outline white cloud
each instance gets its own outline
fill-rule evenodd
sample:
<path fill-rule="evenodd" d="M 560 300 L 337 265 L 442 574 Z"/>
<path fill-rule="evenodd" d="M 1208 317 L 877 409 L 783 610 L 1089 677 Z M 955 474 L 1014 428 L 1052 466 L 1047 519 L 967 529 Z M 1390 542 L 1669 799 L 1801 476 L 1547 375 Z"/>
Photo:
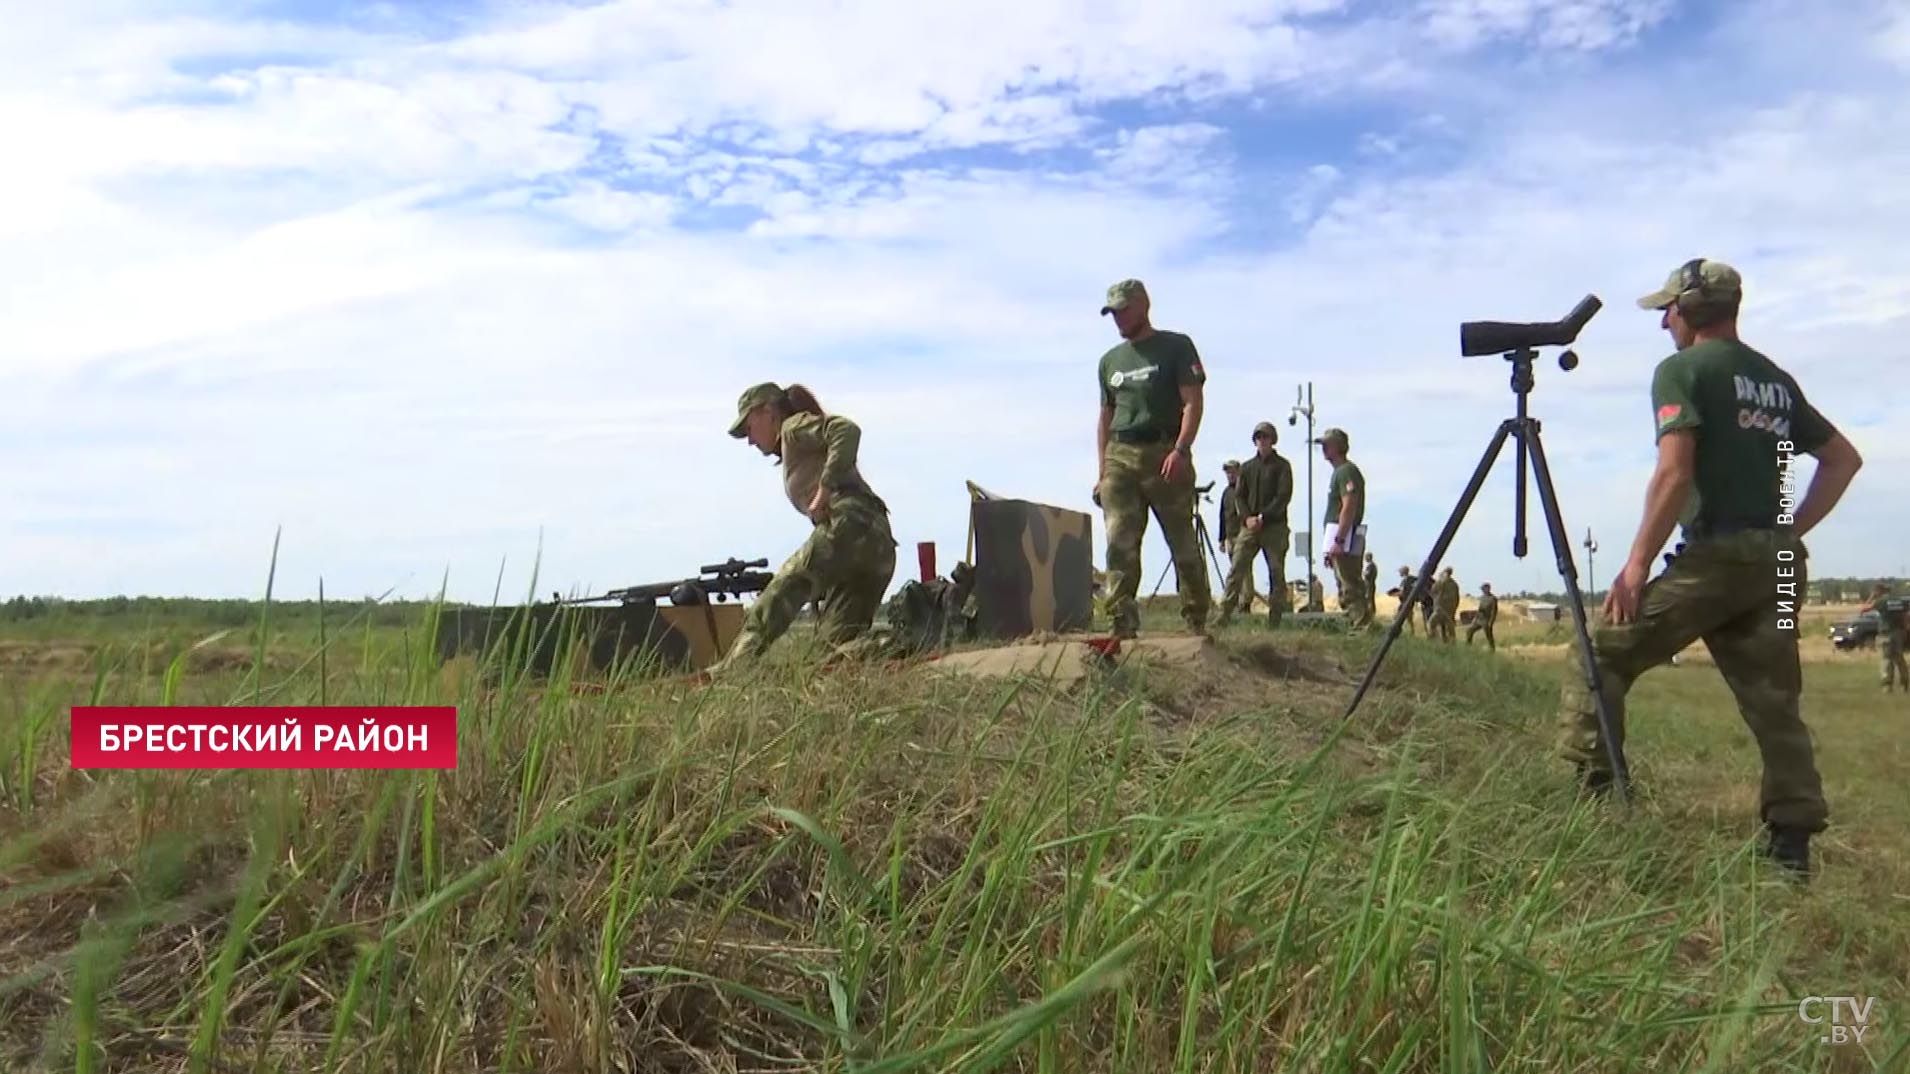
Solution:
<path fill-rule="evenodd" d="M 1469 47 L 1498 36 L 1525 39 L 1544 47 L 1566 49 L 1599 49 L 1631 43 L 1643 32 L 1667 18 L 1676 5 L 1676 0 L 1420 0 L 1418 7 L 1426 21 L 1427 34 L 1442 44 Z"/>
<path fill-rule="evenodd" d="M 1225 129 L 1210 123 L 1182 123 L 1120 131 L 1110 145 L 1096 152 L 1107 174 L 1119 179 L 1147 182 L 1162 180 L 1183 182 L 1225 168 Z"/>
<path fill-rule="evenodd" d="M 1308 222 L 1316 215 L 1332 191 L 1341 181 L 1343 174 L 1339 168 L 1329 164 L 1316 164 L 1307 168 L 1301 177 L 1287 193 L 1283 203 L 1289 217 L 1298 224 Z"/>
<path fill-rule="evenodd" d="M 646 192 L 638 193 L 614 189 L 599 180 L 588 180 L 564 195 L 548 199 L 545 203 L 549 208 L 564 214 L 593 229 L 615 233 L 654 228 L 668 223 L 676 212 L 676 200 L 666 195 Z"/>
<path fill-rule="evenodd" d="M 1161 324 L 1193 333 L 1215 378 L 1198 459 L 1210 477 L 1258 419 L 1283 419 L 1296 381 L 1314 381 L 1326 423 L 1347 426 L 1376 491 L 1375 538 L 1384 559 L 1418 562 L 1510 400 L 1503 361 L 1457 357 L 1459 320 L 1554 318 L 1587 290 L 1606 299 L 1570 375 L 1542 365 L 1535 399 L 1575 536 L 1592 524 L 1610 552 L 1627 541 L 1651 458 L 1643 380 L 1666 342 L 1630 301 L 1695 252 L 1733 260 L 1751 281 L 1747 333 L 1793 370 L 1874 461 L 1816 547 L 1815 569 L 1894 570 L 1872 533 L 1903 531 L 1901 406 L 1869 388 L 1895 374 L 1910 268 L 1893 237 L 1910 227 L 1902 79 L 1796 63 L 1767 10 L 1745 11 L 1713 36 L 1764 44 L 1714 61 L 1695 48 L 1650 77 L 1586 69 L 1500 85 L 1498 69 L 1403 48 L 1436 37 L 1450 50 L 1507 41 L 1573 50 L 1650 45 L 1650 4 L 1446 4 L 1371 23 L 1335 4 L 1107 5 L 1026 1 L 921 13 L 880 4 L 722 8 L 683 3 L 516 10 L 476 32 L 435 41 L 393 26 L 310 38 L 202 12 L 153 28 L 114 13 L 115 41 L 65 53 L 49 45 L 88 11 L 42 14 L 33 78 L 0 77 L 0 119 L 28 150 L 1 176 L 0 393 L 16 405 L 0 444 L 36 463 L 0 469 L 11 589 L 257 593 L 275 525 L 288 527 L 281 589 L 432 592 L 449 564 L 453 595 L 488 599 L 501 558 L 515 594 L 541 535 L 548 589 L 630 582 L 729 555 L 781 557 L 802 537 L 767 463 L 721 433 L 744 384 L 800 379 L 867 429 L 865 470 L 894 506 L 900 540 L 937 539 L 948 563 L 963 545 L 963 481 L 1085 509 L 1093 476 L 1091 367 L 1113 339 L 1098 302 L 1113 279 L 1147 278 Z M 1519 588 L 1534 568 L 1509 560 L 1509 452 L 1456 547 L 1462 572 Z M 1345 133 L 1365 154 L 1290 142 L 1281 113 L 1351 102 L 1404 112 Z M 1636 120 L 1680 85 L 1759 82 L 1699 130 Z M 309 58 L 188 75 L 175 58 L 254 50 Z M 1860 30 L 1817 14 L 1811 30 L 1833 52 Z M 1552 577 L 1542 530 L 1533 529 L 1542 580 Z M 1165 559 L 1150 536 L 1148 583 Z"/>

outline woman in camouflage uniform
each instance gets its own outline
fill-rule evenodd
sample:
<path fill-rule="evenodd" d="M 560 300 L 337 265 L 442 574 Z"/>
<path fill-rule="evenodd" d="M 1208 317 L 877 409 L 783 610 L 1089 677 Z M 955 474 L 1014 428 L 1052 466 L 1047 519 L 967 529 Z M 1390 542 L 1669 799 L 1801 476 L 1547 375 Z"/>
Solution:
<path fill-rule="evenodd" d="M 714 674 L 760 657 L 788 628 L 803 606 L 813 600 L 820 604 L 818 639 L 827 646 L 840 647 L 868 632 L 895 570 L 897 544 L 890 530 L 887 507 L 862 477 L 856 464 L 861 431 L 855 423 L 839 415 L 827 415 L 804 386 L 763 383 L 744 391 L 729 434 L 780 460 L 786 494 L 792 506 L 815 525 L 806 541 L 780 568 L 748 612 L 728 655 L 709 670 Z"/>

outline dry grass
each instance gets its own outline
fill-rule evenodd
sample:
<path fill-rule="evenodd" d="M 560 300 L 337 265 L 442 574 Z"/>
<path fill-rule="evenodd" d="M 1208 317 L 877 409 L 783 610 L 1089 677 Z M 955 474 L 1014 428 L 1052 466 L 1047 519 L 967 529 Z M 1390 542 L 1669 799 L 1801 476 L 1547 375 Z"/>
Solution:
<path fill-rule="evenodd" d="M 1312 1070 L 1645 1069 L 1871 1070 L 1904 1057 L 1899 1001 L 1910 970 L 1901 726 L 1883 723 L 1867 668 L 1812 675 L 1809 704 L 1837 817 L 1814 888 L 1797 892 L 1749 853 L 1756 756 L 1708 668 L 1647 675 L 1634 699 L 1634 755 L 1651 794 L 1631 816 L 1577 804 L 1547 749 L 1559 667 L 1404 639 L 1355 720 L 1338 721 L 1372 640 L 1244 627 L 1221 638 L 1224 663 L 1198 670 L 1128 668 L 1072 686 L 849 668 L 821 678 L 782 666 L 741 687 L 636 686 L 589 695 L 513 681 L 488 694 L 390 645 L 331 660 L 331 700 L 459 704 L 460 764 L 454 773 L 84 773 L 65 766 L 64 705 L 157 696 L 132 660 L 112 674 L 39 678 L 0 727 L 0 1061 L 13 1069 L 163 1071 L 253 1071 Z M 1884 1012 L 1863 1048 L 1826 1049 L 1794 1013 L 1807 994 L 1877 994 Z M 316 669 L 299 654 L 289 670 L 207 669 L 187 681 L 203 697 L 315 699 Z"/>

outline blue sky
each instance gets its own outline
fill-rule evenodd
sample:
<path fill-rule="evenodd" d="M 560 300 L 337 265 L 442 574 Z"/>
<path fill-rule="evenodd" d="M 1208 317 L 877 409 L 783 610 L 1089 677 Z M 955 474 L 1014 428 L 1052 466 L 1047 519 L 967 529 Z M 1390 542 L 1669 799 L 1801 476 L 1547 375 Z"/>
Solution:
<path fill-rule="evenodd" d="M 1219 0 L 1187 6 L 1078 0 L 987 0 L 946 8 L 870 2 L 362 4 L 79 1 L 16 12 L 0 45 L 0 117 L 13 139 L 0 186 L 0 397 L 11 405 L 0 439 L 0 593 L 259 595 L 281 525 L 278 593 L 383 594 L 489 599 L 501 568 L 509 592 L 565 590 L 668 577 L 727 555 L 783 559 L 805 534 L 767 462 L 723 434 L 739 391 L 758 380 L 799 381 L 865 427 L 864 470 L 894 507 L 897 538 L 962 553 L 967 479 L 999 492 L 1089 510 L 1097 359 L 1115 338 L 1097 309 L 1107 283 L 1139 275 L 1154 291 L 1157 323 L 1192 335 L 1213 379 L 1196 461 L 1205 480 L 1312 381 L 1322 423 L 1347 427 L 1372 489 L 1373 544 L 1388 572 L 1422 559 L 1511 399 L 1503 361 L 1458 356 L 1460 321 L 1552 319 L 1590 291 L 1604 299 L 1568 375 L 1545 357 L 1534 398 L 1574 538 L 1597 533 L 1599 582 L 1617 567 L 1636 527 L 1652 457 L 1647 382 L 1668 341 L 1634 301 L 1692 255 L 1732 261 L 1747 277 L 1746 337 L 1787 367 L 1869 460 L 1842 508 L 1811 540 L 1815 573 L 1907 572 L 1902 338 L 1909 321 L 1910 13 L 1902 1 L 1681 3 L 1670 0 Z M 1512 558 L 1509 452 L 1447 558 L 1467 587 L 1553 588 L 1556 576 L 1534 503 L 1531 555 Z M 1146 573 L 1167 562 L 1150 532 Z"/>

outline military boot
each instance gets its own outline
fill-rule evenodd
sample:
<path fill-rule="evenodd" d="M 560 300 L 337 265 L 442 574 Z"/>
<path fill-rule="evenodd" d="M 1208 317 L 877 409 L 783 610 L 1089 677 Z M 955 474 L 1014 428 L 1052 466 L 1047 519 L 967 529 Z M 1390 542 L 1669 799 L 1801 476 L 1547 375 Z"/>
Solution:
<path fill-rule="evenodd" d="M 1811 875 L 1809 844 L 1812 832 L 1805 829 L 1767 823 L 1767 839 L 1764 849 L 1765 856 L 1789 870 L 1798 882 L 1808 882 Z"/>
<path fill-rule="evenodd" d="M 1596 768 L 1584 762 L 1578 762 L 1576 766 L 1578 793 L 1581 798 L 1589 800 L 1603 800 L 1609 798 L 1615 779 L 1614 774 L 1608 770 Z"/>

